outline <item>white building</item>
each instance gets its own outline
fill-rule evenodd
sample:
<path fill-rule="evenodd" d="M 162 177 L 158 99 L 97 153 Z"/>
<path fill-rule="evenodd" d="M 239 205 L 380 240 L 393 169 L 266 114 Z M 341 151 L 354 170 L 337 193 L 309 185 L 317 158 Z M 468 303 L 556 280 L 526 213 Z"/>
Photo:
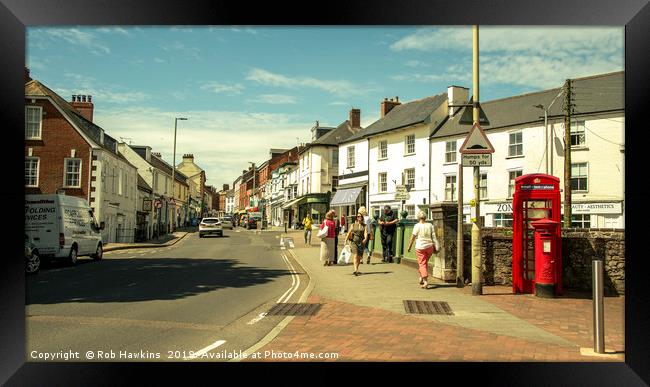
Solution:
<path fill-rule="evenodd" d="M 572 199 L 572 217 L 574 227 L 597 228 L 624 228 L 624 72 L 617 72 L 572 80 L 575 105 L 571 129 Z M 512 197 L 515 177 L 532 173 L 547 173 L 561 178 L 560 187 L 564 188 L 564 114 L 562 110 L 565 94 L 558 96 L 563 89 L 559 88 L 527 94 L 481 103 L 483 118 L 481 125 L 495 150 L 491 167 L 481 168 L 481 212 L 486 226 L 512 226 Z M 455 110 L 449 119 L 431 138 L 431 203 L 456 202 L 458 189 L 457 184 L 459 150 L 471 126 L 471 108 Z M 465 168 L 463 181 L 466 222 L 470 222 L 469 202 L 473 197 L 473 185 L 472 168 Z M 545 139 L 544 112 L 538 105 L 548 108 L 548 131 L 553 140 L 548 143 Z M 546 151 L 550 155 L 547 169 Z"/>
<path fill-rule="evenodd" d="M 429 207 L 429 136 L 445 121 L 447 114 L 447 93 L 446 93 L 402 104 L 397 97 L 393 100 L 385 99 L 381 104 L 381 118 L 353 137 L 342 147 L 341 156 L 345 163 L 345 168 L 351 167 L 349 159 L 354 158 L 352 173 L 345 177 L 358 173 L 356 177 L 359 182 L 363 179 L 364 169 L 367 170 L 368 208 L 370 215 L 379 215 L 381 208 L 388 205 L 399 212 L 402 208 L 409 213 L 409 218 L 414 218 L 419 207 Z M 403 203 L 395 199 L 396 189 L 398 185 L 406 185 L 410 198 Z M 448 91 L 459 94 L 467 93 L 466 89 L 454 87 Z M 356 158 L 363 162 L 368 162 L 367 167 L 362 164 L 357 166 Z M 362 139 L 367 140 L 367 144 L 363 144 Z M 367 152 L 366 156 L 362 155 L 363 150 Z"/>

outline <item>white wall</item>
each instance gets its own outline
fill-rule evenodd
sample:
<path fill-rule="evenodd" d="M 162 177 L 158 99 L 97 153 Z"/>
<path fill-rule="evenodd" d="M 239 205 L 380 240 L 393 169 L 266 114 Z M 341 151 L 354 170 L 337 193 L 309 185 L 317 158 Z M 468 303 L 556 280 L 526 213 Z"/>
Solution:
<path fill-rule="evenodd" d="M 399 208 L 401 202 L 394 200 L 395 192 L 395 185 L 402 185 L 402 174 L 405 169 L 415 168 L 415 186 L 410 192 L 410 198 L 406 200 L 405 205 L 415 205 L 416 213 L 419 205 L 423 205 L 423 199 L 427 199 L 427 206 L 429 202 L 429 193 L 428 189 L 429 183 L 429 127 L 424 124 L 400 130 L 394 131 L 381 135 L 371 137 L 369 143 L 369 202 L 371 207 L 382 206 L 386 204 Z M 405 137 L 415 133 L 415 154 L 405 156 Z M 379 172 L 387 172 L 387 190 L 384 194 L 379 192 Z M 387 140 L 388 158 L 379 161 L 379 142 Z"/>
<path fill-rule="evenodd" d="M 624 155 L 619 144 L 624 144 L 624 117 L 621 113 L 585 117 L 585 147 L 581 149 L 573 148 L 571 153 L 572 163 L 588 162 L 588 192 L 572 193 L 572 203 L 603 202 L 619 202 L 624 200 Z M 492 157 L 492 166 L 481 168 L 481 172 L 488 172 L 488 198 L 481 198 L 485 208 L 496 209 L 498 204 L 512 202 L 508 195 L 509 171 L 521 169 L 523 174 L 546 173 L 544 153 L 545 145 L 544 126 L 536 125 L 506 130 L 487 131 L 486 135 L 496 150 Z M 457 163 L 445 164 L 445 141 L 457 141 L 457 151 L 466 137 L 464 135 L 456 138 L 434 139 L 431 143 L 432 160 L 431 167 L 432 180 L 431 189 L 431 203 L 445 201 L 445 174 L 458 174 Z M 553 165 L 553 175 L 560 178 L 560 188 L 564 189 L 563 123 L 555 120 L 549 128 L 554 127 L 556 139 L 554 148 Z M 624 214 L 592 214 L 591 219 L 592 227 L 624 227 Z M 521 131 L 523 135 L 523 157 L 508 158 L 509 133 Z M 468 203 L 473 197 L 473 183 L 472 168 L 464 168 L 464 203 Z M 486 216 L 486 226 L 492 226 L 492 215 L 487 211 L 482 211 L 482 215 Z M 467 222 L 470 214 L 466 208 Z M 457 152 L 457 162 L 461 155 Z"/>

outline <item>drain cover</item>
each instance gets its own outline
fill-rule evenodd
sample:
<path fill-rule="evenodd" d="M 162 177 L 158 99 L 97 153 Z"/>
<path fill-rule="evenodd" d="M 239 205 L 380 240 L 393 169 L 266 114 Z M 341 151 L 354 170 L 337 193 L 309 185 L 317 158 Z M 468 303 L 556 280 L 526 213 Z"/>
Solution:
<path fill-rule="evenodd" d="M 427 314 L 450 315 L 454 315 L 453 311 L 452 311 L 447 302 L 433 301 L 423 301 L 403 300 L 404 308 L 407 313 L 416 314 Z"/>
<path fill-rule="evenodd" d="M 323 304 L 315 303 L 279 303 L 274 306 L 268 311 L 267 315 L 303 316 L 311 316 L 316 314 L 320 309 Z"/>

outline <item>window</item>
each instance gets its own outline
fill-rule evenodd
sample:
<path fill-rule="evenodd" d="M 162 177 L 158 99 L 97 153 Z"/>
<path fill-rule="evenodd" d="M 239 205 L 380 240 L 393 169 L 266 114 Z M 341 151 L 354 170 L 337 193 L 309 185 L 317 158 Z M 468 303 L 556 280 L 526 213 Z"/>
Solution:
<path fill-rule="evenodd" d="M 579 215 L 572 215 L 571 218 L 571 226 L 574 228 L 590 228 L 590 215 L 586 214 L 583 214 Z"/>
<path fill-rule="evenodd" d="M 509 141 L 508 156 L 510 157 L 523 156 L 523 147 L 522 132 L 509 133 Z"/>
<path fill-rule="evenodd" d="M 448 201 L 455 201 L 456 199 L 456 175 L 447 175 L 449 176 L 445 176 L 445 200 Z"/>
<path fill-rule="evenodd" d="M 81 177 L 81 159 L 73 158 L 65 158 L 65 171 L 64 186 L 74 188 L 81 188 L 81 183 L 80 179 Z"/>
<path fill-rule="evenodd" d="M 585 146 L 585 121 L 583 120 L 581 121 L 576 121 L 572 122 L 570 130 L 570 138 L 572 147 L 578 147 Z"/>
<path fill-rule="evenodd" d="M 411 189 L 413 189 L 415 184 L 415 168 L 410 168 L 412 169 L 408 169 L 404 170 L 404 174 L 403 176 L 404 180 L 403 183 L 407 185 Z"/>
<path fill-rule="evenodd" d="M 588 172 L 587 163 L 577 163 L 571 165 L 571 191 L 588 191 Z"/>
<path fill-rule="evenodd" d="M 447 141 L 446 144 L 445 159 L 445 163 L 455 163 L 456 161 L 456 149 L 457 145 L 456 141 Z"/>
<path fill-rule="evenodd" d="M 512 227 L 513 220 L 512 219 L 512 213 L 498 213 L 494 215 L 494 227 Z"/>
<path fill-rule="evenodd" d="M 479 192 L 480 200 L 487 200 L 488 196 L 487 185 L 487 173 L 482 172 L 481 174 L 480 172 Z"/>
<path fill-rule="evenodd" d="M 309 178 L 310 177 L 307 177 L 306 182 L 307 193 L 311 192 L 310 191 Z"/>
<path fill-rule="evenodd" d="M 510 171 L 509 174 L 508 198 L 511 198 L 513 196 L 515 189 L 515 179 L 518 177 L 522 176 L 523 171 L 521 170 L 517 170 L 513 171 Z"/>
<path fill-rule="evenodd" d="M 38 187 L 38 175 L 39 159 L 35 157 L 26 157 L 25 160 L 25 186 L 30 187 Z"/>
<path fill-rule="evenodd" d="M 414 154 L 415 152 L 415 135 L 413 134 L 405 137 L 405 154 L 407 155 Z"/>
<path fill-rule="evenodd" d="M 387 159 L 387 141 L 380 141 L 379 144 L 379 159 Z"/>
<path fill-rule="evenodd" d="M 338 167 L 339 163 L 339 149 L 337 148 L 332 150 L 332 163 L 333 167 Z"/>
<path fill-rule="evenodd" d="M 407 205 L 406 204 L 405 209 L 408 213 L 408 216 L 406 216 L 410 219 L 415 219 L 415 205 Z"/>
<path fill-rule="evenodd" d="M 355 146 L 351 146 L 347 148 L 347 168 L 354 168 L 355 166 Z"/>
<path fill-rule="evenodd" d="M 385 173 L 379 173 L 378 177 L 379 179 L 379 192 L 386 192 L 387 190 L 387 173 L 383 172 Z"/>
<path fill-rule="evenodd" d="M 332 176 L 332 190 L 336 189 L 338 186 L 339 181 L 339 177 L 337 176 Z"/>
<path fill-rule="evenodd" d="M 39 106 L 27 106 L 25 112 L 25 139 L 41 139 L 42 119 L 42 108 Z"/>

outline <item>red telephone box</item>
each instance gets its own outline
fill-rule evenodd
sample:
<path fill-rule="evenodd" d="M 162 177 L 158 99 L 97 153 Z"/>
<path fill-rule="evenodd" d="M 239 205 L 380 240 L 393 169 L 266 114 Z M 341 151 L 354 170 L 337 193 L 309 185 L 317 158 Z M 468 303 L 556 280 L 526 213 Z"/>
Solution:
<path fill-rule="evenodd" d="M 543 174 L 529 174 L 515 178 L 515 191 L 513 197 L 513 258 L 512 263 L 513 281 L 513 293 L 533 293 L 535 288 L 535 229 L 531 222 L 543 219 L 547 219 L 561 223 L 561 206 L 559 185 L 560 179 L 554 176 Z M 552 236 L 555 253 L 555 288 L 556 294 L 562 294 L 562 270 L 561 227 L 556 227 Z"/>

